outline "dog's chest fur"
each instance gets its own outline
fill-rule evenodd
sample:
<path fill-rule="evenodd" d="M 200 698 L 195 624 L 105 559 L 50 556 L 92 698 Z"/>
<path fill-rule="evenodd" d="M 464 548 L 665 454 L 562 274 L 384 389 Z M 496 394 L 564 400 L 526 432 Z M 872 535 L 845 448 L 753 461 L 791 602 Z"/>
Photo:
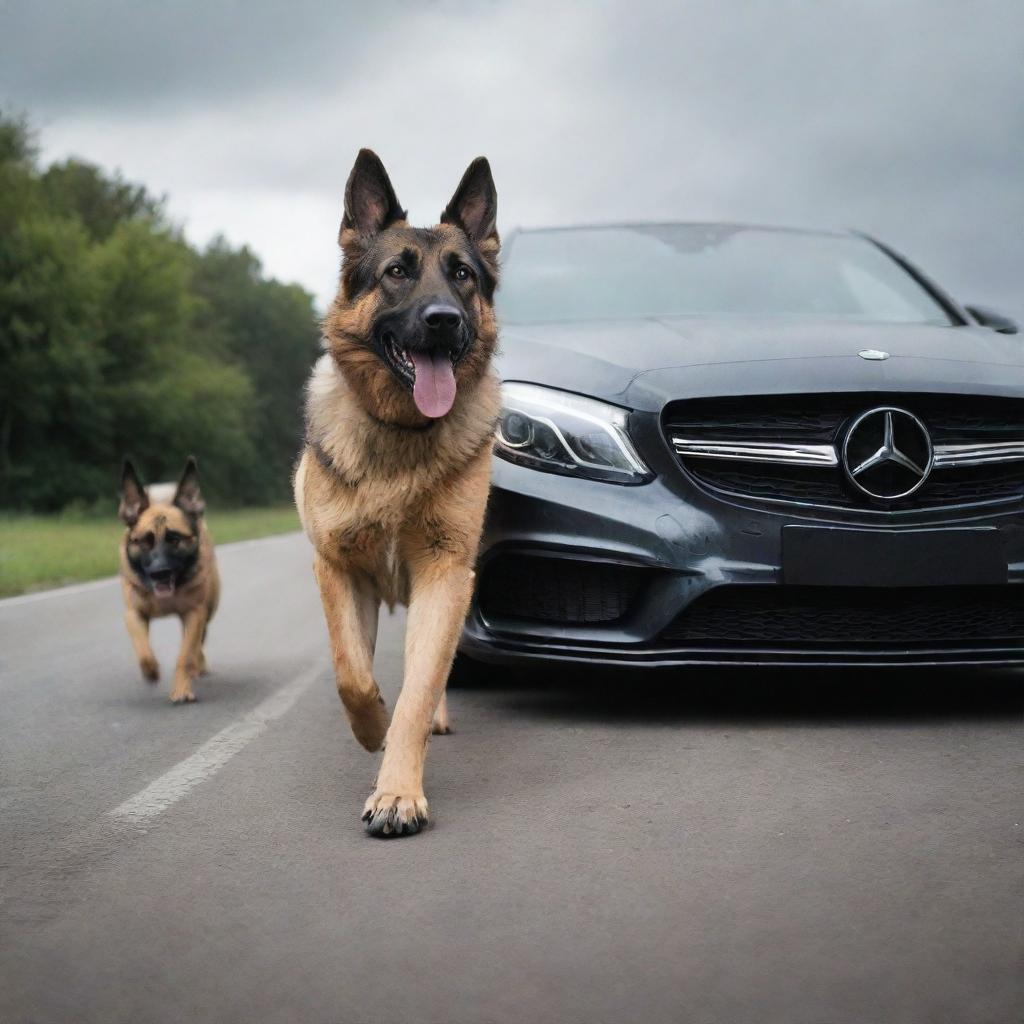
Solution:
<path fill-rule="evenodd" d="M 296 474 L 296 498 L 304 529 L 319 553 L 367 573 L 387 604 L 406 603 L 407 577 L 401 556 L 401 538 L 407 530 L 442 550 L 459 547 L 458 525 L 433 514 L 433 497 L 474 459 L 490 446 L 501 401 L 497 381 L 491 374 L 465 392 L 460 392 L 450 413 L 427 430 L 417 431 L 392 427 L 375 420 L 359 404 L 332 358 L 326 354 L 318 361 L 309 384 L 307 403 L 307 447 Z"/>

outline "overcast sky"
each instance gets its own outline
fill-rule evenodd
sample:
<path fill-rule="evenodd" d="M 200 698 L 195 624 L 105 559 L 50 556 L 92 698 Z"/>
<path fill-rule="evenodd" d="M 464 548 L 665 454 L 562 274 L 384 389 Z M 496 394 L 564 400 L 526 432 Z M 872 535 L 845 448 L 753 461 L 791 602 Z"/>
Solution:
<path fill-rule="evenodd" d="M 0 0 L 0 105 L 28 113 L 38 129 L 44 159 L 83 156 L 168 195 L 170 213 L 199 244 L 221 231 L 234 243 L 250 243 L 273 276 L 303 282 L 324 305 L 337 283 L 336 237 L 344 181 L 359 146 L 378 150 L 413 221 L 433 223 L 472 156 L 490 157 L 498 186 L 500 226 L 615 220 L 724 219 L 869 230 L 902 250 L 964 301 L 986 302 L 1024 320 L 1024 9 L 1022 0 L 710 0 L 682 3 L 445 0 L 375 3 L 184 0 L 84 0 L 77 2 Z"/>

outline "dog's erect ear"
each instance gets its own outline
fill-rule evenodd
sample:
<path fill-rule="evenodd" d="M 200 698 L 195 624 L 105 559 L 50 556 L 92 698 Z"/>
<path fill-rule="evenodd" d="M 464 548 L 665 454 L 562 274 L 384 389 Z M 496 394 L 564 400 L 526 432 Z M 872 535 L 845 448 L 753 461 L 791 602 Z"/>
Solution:
<path fill-rule="evenodd" d="M 373 236 L 395 222 L 406 219 L 406 213 L 399 204 L 395 192 L 382 162 L 375 152 L 364 148 L 359 151 L 346 185 L 343 218 L 339 235 L 339 243 L 345 244 L 345 232 L 350 231 L 363 238 Z"/>
<path fill-rule="evenodd" d="M 201 516 L 205 509 L 205 502 L 201 494 L 197 466 L 195 457 L 190 455 L 187 460 L 173 499 L 173 504 L 189 515 L 196 516 Z"/>
<path fill-rule="evenodd" d="M 149 498 L 131 462 L 126 457 L 123 462 L 121 485 L 121 495 L 118 513 L 120 518 L 130 527 L 134 526 L 142 512 L 149 506 Z"/>
<path fill-rule="evenodd" d="M 478 157 L 470 164 L 452 198 L 441 216 L 441 222 L 458 226 L 488 255 L 497 253 L 499 238 L 496 225 L 497 209 L 497 194 L 488 160 L 484 157 Z"/>

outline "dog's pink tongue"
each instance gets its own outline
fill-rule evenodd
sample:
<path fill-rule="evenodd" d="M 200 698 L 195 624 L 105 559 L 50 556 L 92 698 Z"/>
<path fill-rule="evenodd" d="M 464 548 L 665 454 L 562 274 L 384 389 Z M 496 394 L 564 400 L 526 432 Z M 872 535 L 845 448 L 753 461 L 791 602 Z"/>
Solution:
<path fill-rule="evenodd" d="M 413 350 L 409 352 L 415 367 L 415 379 L 413 395 L 416 406 L 423 415 L 433 419 L 441 418 L 450 411 L 456 397 L 456 384 L 451 362 L 447 355 L 441 352 L 427 353 Z"/>

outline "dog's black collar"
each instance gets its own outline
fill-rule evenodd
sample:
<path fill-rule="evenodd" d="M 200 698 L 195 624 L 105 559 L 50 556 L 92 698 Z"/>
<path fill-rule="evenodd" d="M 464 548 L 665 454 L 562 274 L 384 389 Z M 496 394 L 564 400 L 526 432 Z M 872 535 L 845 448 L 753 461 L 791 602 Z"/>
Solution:
<path fill-rule="evenodd" d="M 344 486 L 349 487 L 356 487 L 359 481 L 353 481 L 341 471 L 325 448 L 317 441 L 307 438 L 306 445 L 320 465 Z M 493 442 L 498 420 L 495 420 L 490 430 L 483 436 L 470 455 L 471 460 Z M 438 421 L 434 421 L 428 426 L 432 426 Z"/>
<path fill-rule="evenodd" d="M 344 486 L 351 487 L 355 486 L 355 483 L 349 480 L 338 468 L 329 454 L 319 442 L 307 439 L 307 445 L 319 464 Z"/>

